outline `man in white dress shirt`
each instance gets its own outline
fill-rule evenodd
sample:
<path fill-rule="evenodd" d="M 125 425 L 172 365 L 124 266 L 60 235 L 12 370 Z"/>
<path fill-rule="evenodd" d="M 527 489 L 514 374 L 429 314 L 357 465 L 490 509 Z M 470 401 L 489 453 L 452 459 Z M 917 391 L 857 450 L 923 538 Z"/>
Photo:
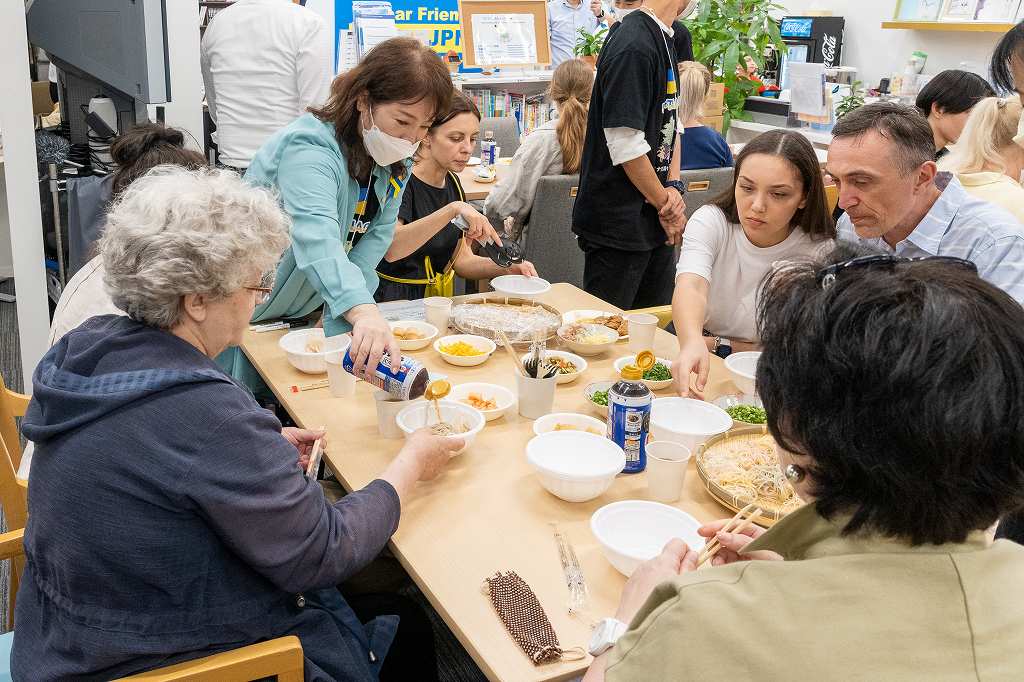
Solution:
<path fill-rule="evenodd" d="M 605 18 L 605 12 L 600 0 L 549 0 L 548 7 L 549 28 L 552 68 L 574 57 L 574 48 L 580 36 L 579 28 L 594 34 Z"/>
<path fill-rule="evenodd" d="M 892 103 L 878 103 L 863 106 L 841 118 L 832 131 L 834 136 L 828 152 L 827 170 L 839 188 L 838 206 L 846 212 L 837 223 L 838 238 L 867 245 L 881 251 L 904 257 L 950 256 L 973 261 L 980 276 L 1024 304 L 1024 227 L 1007 211 L 969 195 L 951 173 L 937 173 L 932 133 L 928 122 L 917 109 Z"/>
<path fill-rule="evenodd" d="M 201 47 L 201 65 L 210 114 L 217 127 L 216 137 L 221 164 L 241 170 L 246 169 L 255 153 L 272 134 L 305 112 L 307 107 L 320 105 L 327 99 L 333 75 L 332 40 L 326 21 L 314 12 L 289 0 L 238 0 L 214 17 L 204 35 Z"/>

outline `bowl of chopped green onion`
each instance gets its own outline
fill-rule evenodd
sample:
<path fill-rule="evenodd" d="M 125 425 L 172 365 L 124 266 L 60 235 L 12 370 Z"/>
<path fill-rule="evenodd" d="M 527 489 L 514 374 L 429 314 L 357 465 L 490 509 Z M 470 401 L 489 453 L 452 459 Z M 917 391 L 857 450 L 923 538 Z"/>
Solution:
<path fill-rule="evenodd" d="M 766 416 L 761 399 L 753 394 L 730 394 L 715 399 L 712 403 L 724 410 L 732 417 L 735 426 L 762 425 L 766 423 Z"/>
<path fill-rule="evenodd" d="M 655 391 L 666 389 L 673 383 L 672 362 L 663 358 L 656 358 L 655 364 L 643 375 L 644 382 L 650 390 Z M 626 365 L 635 362 L 635 355 L 619 357 L 614 364 L 615 371 L 618 375 Z"/>
<path fill-rule="evenodd" d="M 591 410 L 595 415 L 603 419 L 607 419 L 608 407 L 608 391 L 615 382 L 611 381 L 601 381 L 592 383 L 587 385 L 584 391 L 584 395 Z"/>

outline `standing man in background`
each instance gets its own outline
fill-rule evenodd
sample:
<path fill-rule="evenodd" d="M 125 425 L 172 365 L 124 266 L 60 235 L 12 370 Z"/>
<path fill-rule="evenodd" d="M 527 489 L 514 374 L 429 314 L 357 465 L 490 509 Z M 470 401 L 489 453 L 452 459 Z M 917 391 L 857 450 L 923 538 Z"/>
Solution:
<path fill-rule="evenodd" d="M 550 0 L 547 4 L 548 11 L 552 69 L 556 68 L 559 64 L 574 57 L 574 48 L 579 37 L 579 29 L 582 28 L 593 34 L 605 19 L 605 12 L 600 0 Z"/>
<path fill-rule="evenodd" d="M 201 65 L 210 115 L 217 127 L 216 136 L 221 164 L 243 172 L 248 167 L 255 153 L 271 135 L 304 113 L 308 107 L 321 105 L 326 100 L 333 77 L 333 61 L 331 33 L 325 21 L 314 12 L 289 0 L 239 0 L 214 16 L 206 31 L 201 44 Z"/>
<path fill-rule="evenodd" d="M 685 217 L 677 157 L 678 61 L 674 48 L 672 23 L 690 0 L 647 0 L 645 5 L 625 18 L 601 51 L 589 113 L 578 194 L 573 212 L 573 229 L 585 254 L 584 285 L 586 291 L 625 310 L 665 304 L 671 299 L 674 279 L 674 247 L 680 243 Z"/>

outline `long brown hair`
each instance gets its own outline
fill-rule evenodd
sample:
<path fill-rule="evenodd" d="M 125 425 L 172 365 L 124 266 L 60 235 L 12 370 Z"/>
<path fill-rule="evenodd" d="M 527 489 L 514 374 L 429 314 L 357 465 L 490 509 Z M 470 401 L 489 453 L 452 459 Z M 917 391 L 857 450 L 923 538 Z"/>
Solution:
<path fill-rule="evenodd" d="M 755 154 L 764 154 L 783 158 L 795 167 L 801 179 L 805 196 L 805 206 L 795 212 L 791 222 L 813 239 L 818 240 L 836 237 L 836 226 L 828 210 L 823 179 L 814 149 L 808 140 L 800 133 L 789 130 L 773 130 L 760 135 L 745 145 L 736 158 L 732 186 L 715 199 L 714 204 L 723 211 L 730 223 L 740 223 L 736 204 L 735 189 L 745 160 Z"/>
<path fill-rule="evenodd" d="M 549 90 L 550 96 L 559 106 L 559 117 L 556 127 L 556 132 L 563 159 L 563 173 L 570 174 L 579 172 L 586 132 L 588 111 L 594 80 L 594 70 L 580 59 L 571 59 L 560 64 L 554 72 Z"/>
<path fill-rule="evenodd" d="M 185 139 L 183 131 L 155 123 L 143 123 L 135 126 L 116 138 L 110 149 L 110 155 L 118 167 L 113 176 L 112 200 L 117 198 L 127 186 L 153 168 L 160 165 L 169 164 L 181 166 L 194 170 L 208 166 L 206 158 L 199 152 L 185 148 Z"/>
<path fill-rule="evenodd" d="M 448 70 L 437 54 L 414 38 L 392 38 L 374 47 L 358 65 L 333 80 L 329 98 L 322 108 L 310 108 L 310 112 L 323 121 L 333 123 L 338 142 L 347 159 L 349 174 L 355 178 L 363 178 L 372 170 L 374 163 L 362 143 L 359 111 L 356 103 L 364 94 L 371 105 L 396 102 L 412 104 L 425 100 L 431 105 L 434 117 L 445 111 L 449 105 L 453 86 Z M 403 165 L 399 162 L 391 166 L 392 174 L 399 175 L 403 172 Z"/>

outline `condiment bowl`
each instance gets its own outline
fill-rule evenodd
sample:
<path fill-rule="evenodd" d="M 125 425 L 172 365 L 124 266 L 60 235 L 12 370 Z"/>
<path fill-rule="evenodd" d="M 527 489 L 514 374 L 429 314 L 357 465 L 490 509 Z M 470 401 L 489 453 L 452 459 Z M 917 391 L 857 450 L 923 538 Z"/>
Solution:
<path fill-rule="evenodd" d="M 402 320 L 389 323 L 393 333 L 395 329 L 413 330 L 422 335 L 422 338 L 414 339 L 402 339 L 396 338 L 400 349 L 404 351 L 418 350 L 426 347 L 432 341 L 436 338 L 439 333 L 437 327 L 426 322 L 414 320 Z"/>
<path fill-rule="evenodd" d="M 574 430 L 592 433 L 596 435 L 605 436 L 607 429 L 606 422 L 587 415 L 576 413 L 551 413 L 535 420 L 533 427 L 534 435 L 541 435 L 545 433 L 561 431 L 570 431 Z"/>
<path fill-rule="evenodd" d="M 619 339 L 618 332 L 602 325 L 594 324 L 564 324 L 558 330 L 558 337 L 571 351 L 580 355 L 591 356 L 599 355 L 611 349 Z M 568 338 L 566 335 L 572 327 L 581 327 L 586 330 L 588 336 L 596 341 L 595 343 L 586 343 Z"/>
<path fill-rule="evenodd" d="M 682 539 L 692 549 L 699 552 L 706 542 L 696 531 L 702 525 L 692 516 L 674 507 L 657 502 L 637 500 L 628 500 L 604 505 L 591 516 L 590 529 L 601 546 L 605 557 L 622 574 L 629 577 L 642 562 L 649 560 L 660 554 L 667 543 L 674 538 Z"/>
<path fill-rule="evenodd" d="M 666 380 L 657 380 L 643 379 L 643 383 L 652 391 L 664 390 L 672 385 L 674 379 L 670 378 Z M 622 369 L 635 361 L 635 355 L 631 355 L 621 357 L 615 361 L 614 367 L 617 374 L 621 374 Z M 672 361 L 658 357 L 655 363 L 660 363 L 669 369 L 671 374 L 673 366 Z"/>
<path fill-rule="evenodd" d="M 325 337 L 323 328 L 308 328 L 290 332 L 281 337 L 279 341 L 279 346 L 284 352 L 290 364 L 301 372 L 311 374 L 320 374 L 327 372 L 326 356 L 334 351 L 346 351 L 351 343 L 351 337 L 347 334 L 330 337 Z M 307 345 L 312 342 L 320 343 L 321 351 L 314 352 L 306 350 Z"/>
<path fill-rule="evenodd" d="M 495 420 L 503 416 L 515 405 L 516 399 L 515 394 L 509 389 L 503 386 L 487 383 L 472 382 L 453 386 L 449 399 L 453 401 L 469 404 L 465 402 L 472 393 L 485 400 L 494 400 L 498 407 L 491 409 L 474 408 L 480 411 L 488 422 Z"/>
<path fill-rule="evenodd" d="M 481 365 L 494 353 L 497 347 L 493 341 L 481 336 L 462 334 L 443 336 L 434 342 L 433 348 L 448 363 L 456 366 L 469 367 Z M 466 356 L 454 355 L 443 351 L 441 348 L 461 341 L 481 351 L 480 355 Z"/>
<path fill-rule="evenodd" d="M 626 463 L 625 455 L 621 447 L 604 437 L 580 431 L 555 431 L 536 436 L 528 442 L 526 450 L 528 461 L 537 473 L 542 486 L 556 497 L 571 502 L 584 502 L 596 498 L 609 488 Z"/>
<path fill-rule="evenodd" d="M 549 350 L 545 352 L 547 357 L 561 358 L 574 364 L 577 368 L 577 372 L 565 374 L 558 373 L 556 383 L 558 385 L 571 383 L 577 379 L 587 368 L 588 364 L 585 359 L 573 353 L 562 351 Z M 530 356 L 529 352 L 521 357 L 521 361 L 525 362 Z"/>
<path fill-rule="evenodd" d="M 600 381 L 588 384 L 584 390 L 584 396 L 591 412 L 601 419 L 607 419 L 608 409 L 608 405 L 601 405 L 593 401 L 593 393 L 600 391 L 607 391 L 616 382 L 612 381 Z"/>
<path fill-rule="evenodd" d="M 468 430 L 462 433 L 453 433 L 452 436 L 464 439 L 465 446 L 453 454 L 460 454 L 470 447 L 478 434 L 485 426 L 486 420 L 483 414 L 478 410 L 462 403 L 442 399 L 438 404 L 442 419 L 456 426 L 465 426 Z M 396 415 L 396 422 L 400 429 L 405 433 L 407 438 L 417 430 L 437 423 L 437 416 L 434 403 L 430 401 L 415 401 Z"/>

